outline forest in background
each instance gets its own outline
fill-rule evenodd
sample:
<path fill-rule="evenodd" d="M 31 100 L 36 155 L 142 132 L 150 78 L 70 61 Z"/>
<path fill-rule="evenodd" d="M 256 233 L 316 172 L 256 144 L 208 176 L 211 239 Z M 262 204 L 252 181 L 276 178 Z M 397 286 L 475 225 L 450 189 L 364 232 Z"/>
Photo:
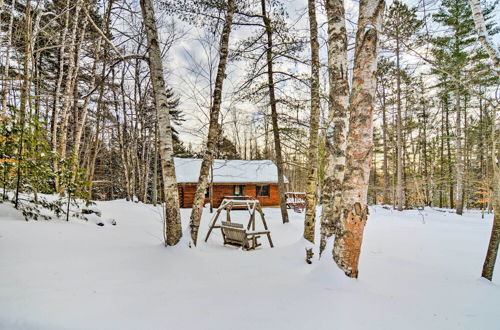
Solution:
<path fill-rule="evenodd" d="M 316 205 L 337 200 L 348 162 L 337 156 L 357 152 L 347 145 L 347 121 L 359 118 L 360 132 L 362 121 L 374 122 L 365 128 L 374 145 L 360 137 L 356 146 L 371 158 L 359 160 L 347 180 L 368 161 L 369 184 L 367 197 L 369 204 L 389 204 L 400 210 L 430 206 L 455 209 L 460 215 L 465 207 L 492 211 L 496 144 L 498 140 L 498 57 L 492 60 L 480 43 L 469 0 L 421 1 L 412 5 L 395 1 L 383 12 L 384 2 L 362 1 L 359 9 L 335 5 L 332 1 L 307 1 L 296 8 L 278 0 L 178 1 L 156 0 L 154 16 L 152 1 L 116 0 L 0 0 L 0 116 L 0 165 L 3 200 L 13 191 L 15 204 L 30 213 L 38 193 L 102 200 L 123 198 L 151 203 L 166 202 L 167 218 L 178 223 L 178 213 L 167 214 L 174 206 L 171 156 L 204 158 L 198 195 L 205 191 L 211 159 L 273 159 L 278 166 L 282 203 L 284 191 L 307 191 L 305 238 L 311 240 L 308 230 L 314 223 Z M 499 31 L 497 1 L 481 2 L 488 37 L 494 38 Z M 383 9 L 368 17 L 367 29 L 376 26 L 375 42 L 368 35 L 361 44 L 358 16 L 365 5 Z M 365 60 L 375 65 L 374 84 L 355 73 L 364 50 L 373 50 L 378 61 L 365 54 Z M 195 245 L 201 210 L 198 204 L 191 217 L 192 237 Z M 179 54 L 178 45 L 188 41 L 194 46 Z M 24 201 L 18 199 L 18 192 L 31 194 L 34 200 Z M 357 96 L 357 92 L 374 87 L 374 94 Z M 185 68 L 172 67 L 172 63 L 189 63 Z M 325 227 L 325 237 L 338 229 Z M 283 174 L 291 182 L 285 188 Z"/>

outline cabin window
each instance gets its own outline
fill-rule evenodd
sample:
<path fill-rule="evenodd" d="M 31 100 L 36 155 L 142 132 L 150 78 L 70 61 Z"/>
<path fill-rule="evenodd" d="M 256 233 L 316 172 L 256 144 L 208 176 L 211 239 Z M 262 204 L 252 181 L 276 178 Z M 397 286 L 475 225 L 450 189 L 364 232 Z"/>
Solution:
<path fill-rule="evenodd" d="M 242 196 L 243 194 L 244 186 L 240 185 L 237 185 L 233 186 L 233 195 L 236 196 Z"/>
<path fill-rule="evenodd" d="M 209 185 L 206 189 L 205 194 L 205 198 L 210 198 L 210 190 L 211 190 Z"/>
<path fill-rule="evenodd" d="M 269 197 L 270 195 L 270 186 L 268 185 L 257 185 L 256 189 L 257 191 L 257 197 Z"/>

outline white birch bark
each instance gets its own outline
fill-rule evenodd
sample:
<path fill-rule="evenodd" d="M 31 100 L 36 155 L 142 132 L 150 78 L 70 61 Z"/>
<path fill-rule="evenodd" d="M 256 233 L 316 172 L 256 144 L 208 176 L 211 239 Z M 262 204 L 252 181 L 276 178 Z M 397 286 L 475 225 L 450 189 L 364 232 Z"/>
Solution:
<path fill-rule="evenodd" d="M 335 233 L 335 225 L 340 219 L 340 213 L 342 205 L 342 184 L 344 180 L 347 142 L 348 120 L 349 92 L 347 57 L 347 33 L 345 23 L 344 0 L 326 0 L 325 4 L 328 22 L 328 63 L 329 85 L 329 117 L 326 135 L 326 154 L 325 175 L 323 187 L 323 200 L 321 220 L 321 232 L 320 255 L 326 246 L 326 239 Z"/>
<path fill-rule="evenodd" d="M 79 17 L 83 4 L 83 0 L 78 0 L 75 9 L 73 21 L 73 25 L 70 37 L 68 41 L 69 43 L 67 54 L 68 54 L 68 68 L 66 76 L 66 83 L 63 96 L 63 101 L 61 109 L 61 114 L 58 138 L 58 156 L 62 159 L 66 159 L 67 144 L 68 128 L 70 109 L 74 104 L 74 90 L 77 78 L 80 61 L 78 61 L 78 55 L 81 48 L 81 42 L 83 39 L 85 32 L 85 28 L 87 20 L 85 19 L 81 30 L 80 41 L 76 47 L 78 35 L 77 35 L 81 22 Z M 61 193 L 65 188 L 60 186 L 56 179 L 56 190 Z"/>
<path fill-rule="evenodd" d="M 70 0 L 67 0 L 66 3 L 65 23 L 62 31 L 60 37 L 59 61 L 58 76 L 54 92 L 54 99 L 52 115 L 51 122 L 52 120 L 51 127 L 52 130 L 51 135 L 51 147 L 53 155 L 57 155 L 58 128 L 59 124 L 58 120 L 59 112 L 60 97 L 64 72 L 66 41 L 68 30 L 69 25 L 70 9 L 69 11 Z M 59 166 L 57 157 L 53 157 L 53 168 L 54 172 L 57 172 Z M 58 176 L 55 177 L 55 185 L 57 191 L 59 188 L 59 184 Z"/>
<path fill-rule="evenodd" d="M 19 142 L 17 150 L 17 174 L 15 196 L 15 208 L 17 209 L 19 205 L 19 195 L 22 184 L 22 168 L 24 161 L 23 159 L 24 147 L 25 121 L 29 103 L 31 76 L 31 61 L 33 53 L 32 36 L 32 27 L 31 4 L 31 0 L 26 1 L 25 14 L 25 21 L 24 34 L 23 36 L 25 41 L 24 46 L 23 75 L 23 82 L 21 88 L 19 116 L 19 122 L 20 129 L 19 138 Z"/>
<path fill-rule="evenodd" d="M 152 0 L 141 0 L 140 4 L 148 41 L 149 64 L 154 97 L 158 115 L 159 138 L 160 154 L 162 166 L 165 198 L 165 227 L 164 225 L 165 245 L 171 246 L 177 244 L 182 237 L 182 233 L 178 191 L 175 173 L 172 131 L 168 103 L 168 99 L 165 81 L 163 76 L 164 72 L 153 5 Z"/>
<path fill-rule="evenodd" d="M 491 156 L 493 176 L 491 205 L 493 203 L 494 216 L 494 220 L 489 244 L 486 257 L 483 265 L 482 276 L 491 281 L 493 277 L 494 269 L 500 243 L 500 161 L 498 153 L 500 148 L 498 146 L 500 138 L 497 133 L 497 114 L 495 109 L 493 109 L 492 122 L 492 149 Z M 493 41 L 489 38 L 479 0 L 469 0 L 472 10 L 474 20 L 479 40 L 491 59 L 494 71 L 500 76 L 500 51 Z"/>
<path fill-rule="evenodd" d="M 74 119 L 77 121 L 76 125 L 76 129 L 74 135 L 74 145 L 72 155 L 72 164 L 73 180 L 75 179 L 75 175 L 79 164 L 78 163 L 80 149 L 81 143 L 81 139 L 88 112 L 88 109 L 91 97 L 94 93 L 89 93 L 84 99 L 83 104 L 81 110 L 81 115 Z M 96 81 L 97 71 L 97 63 L 99 60 L 99 55 L 96 55 L 96 57 L 94 60 L 93 67 L 91 71 L 90 90 L 94 89 Z M 96 54 L 100 51 L 101 43 L 101 37 L 96 41 L 95 48 Z"/>
<path fill-rule="evenodd" d="M 319 128 L 320 106 L 319 81 L 319 71 L 320 67 L 319 56 L 319 47 L 317 31 L 316 8 L 315 0 L 308 0 L 309 25 L 310 31 L 311 59 L 312 63 L 311 68 L 311 94 L 310 127 L 309 139 L 308 162 L 308 169 L 309 169 L 306 186 L 306 206 L 304 224 L 304 232 L 303 237 L 309 242 L 314 243 L 315 237 L 315 230 L 318 180 L 318 150 Z M 312 250 L 308 248 L 306 259 L 309 263 L 312 256 Z"/>
<path fill-rule="evenodd" d="M 346 166 L 343 189 L 343 207 L 339 229 L 335 236 L 333 255 L 335 261 L 347 276 L 356 278 L 358 274 L 358 267 L 364 228 L 368 214 L 367 196 L 373 148 L 373 113 L 375 105 L 376 74 L 379 36 L 382 23 L 385 4 L 384 0 L 361 0 L 359 6 L 359 15 L 355 49 L 352 88 L 350 99 L 350 114 Z"/>
<path fill-rule="evenodd" d="M 479 40 L 492 61 L 493 68 L 499 76 L 500 74 L 500 51 L 494 42 L 489 36 L 486 27 L 486 25 L 479 0 L 469 0 L 475 25 Z"/>
<path fill-rule="evenodd" d="M 81 110 L 81 115 L 76 118 L 77 123 L 75 132 L 74 137 L 74 143 L 72 158 L 72 180 L 74 181 L 76 178 L 76 172 L 79 165 L 78 163 L 81 144 L 81 139 L 86 121 L 88 112 L 89 104 L 91 100 L 91 97 L 96 89 L 96 85 L 97 69 L 100 57 L 102 42 L 103 41 L 100 35 L 95 42 L 94 53 L 95 55 L 90 76 L 89 90 L 90 92 L 86 94 Z M 109 17 L 113 2 L 114 1 L 110 0 L 107 7 L 103 24 L 107 28 L 109 22 Z M 102 76 L 104 76 L 104 67 L 102 71 Z"/>
<path fill-rule="evenodd" d="M 10 65 L 10 52 L 12 44 L 12 36 L 14 16 L 14 9 L 16 4 L 16 0 L 13 0 L 10 10 L 10 15 L 8 28 L 7 35 L 7 41 L 5 59 L 3 79 L 2 94 L 1 93 L 2 99 L 2 114 L 5 115 L 7 110 L 7 95 Z"/>

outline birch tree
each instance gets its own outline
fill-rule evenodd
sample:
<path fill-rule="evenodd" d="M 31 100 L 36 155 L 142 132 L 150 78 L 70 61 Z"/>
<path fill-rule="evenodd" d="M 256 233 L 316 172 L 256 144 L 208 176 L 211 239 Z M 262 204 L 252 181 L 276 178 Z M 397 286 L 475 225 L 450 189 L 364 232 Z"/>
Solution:
<path fill-rule="evenodd" d="M 7 84 L 9 83 L 7 78 L 9 77 L 10 59 L 11 54 L 12 34 L 14 19 L 14 15 L 16 3 L 16 0 L 12 0 L 10 8 L 9 21 L 7 32 L 7 39 L 6 50 L 4 58 L 5 59 L 3 76 L 4 79 L 2 87 L 1 100 L 2 110 L 2 114 L 5 115 L 7 111 L 7 92 L 8 88 Z M 3 3 L 0 8 L 3 8 Z"/>
<path fill-rule="evenodd" d="M 208 186 L 208 175 L 213 162 L 217 140 L 219 133 L 219 116 L 222 100 L 222 93 L 229 51 L 229 43 L 233 17 L 236 7 L 236 0 L 228 0 L 226 6 L 226 10 L 224 22 L 220 39 L 219 50 L 219 59 L 213 95 L 213 102 L 210 111 L 209 127 L 206 145 L 199 176 L 198 183 L 194 198 L 190 220 L 191 236 L 192 242 L 196 247 L 200 221 L 202 215 L 205 196 L 205 192 Z"/>
<path fill-rule="evenodd" d="M 489 35 L 484 16 L 481 7 L 480 0 L 468 0 L 472 10 L 472 14 L 478 38 L 483 48 L 487 53 L 492 63 L 492 65 L 497 75 L 500 75 L 500 52 L 497 45 L 493 41 Z"/>
<path fill-rule="evenodd" d="M 356 36 L 352 88 L 350 99 L 350 109 L 349 130 L 347 139 L 346 160 L 346 170 L 343 188 L 343 205 L 338 232 L 335 237 L 333 252 L 333 257 L 338 266 L 342 269 L 347 276 L 357 278 L 359 260 L 364 229 L 368 216 L 367 196 L 373 147 L 373 113 L 375 102 L 376 74 L 377 67 L 378 45 L 385 3 L 383 0 L 361 0 L 359 6 L 358 28 Z"/>
<path fill-rule="evenodd" d="M 500 149 L 500 137 L 497 132 L 498 131 L 497 114 L 496 115 L 497 110 L 493 109 L 492 114 L 492 133 L 491 131 L 492 143 L 491 162 L 493 174 L 492 181 L 492 200 L 494 215 L 493 224 L 489 243 L 482 271 L 482 277 L 492 281 L 496 261 L 500 242 L 500 157 L 499 153 Z"/>
<path fill-rule="evenodd" d="M 492 281 L 496 261 L 500 242 L 500 158 L 499 154 L 500 148 L 500 137 L 497 132 L 497 109 L 492 109 L 492 128 L 491 133 L 492 141 L 491 162 L 493 174 L 492 181 L 492 201 L 494 213 L 494 219 L 489 244 L 482 271 L 482 277 Z M 500 75 L 500 53 L 497 46 L 489 37 L 482 11 L 478 0 L 469 0 L 471 7 L 478 38 L 489 57 L 492 63 L 493 69 L 499 77 Z"/>
<path fill-rule="evenodd" d="M 33 53 L 32 36 L 32 13 L 31 0 L 27 0 L 25 7 L 25 13 L 24 40 L 25 38 L 24 49 L 25 53 L 23 63 L 23 81 L 21 89 L 20 112 L 19 124 L 20 126 L 20 134 L 17 155 L 17 172 L 15 196 L 15 208 L 19 208 L 19 194 L 21 189 L 22 179 L 22 169 L 24 161 L 23 157 L 24 151 L 24 138 L 26 127 L 26 118 L 28 110 L 30 93 L 29 89 L 31 82 L 31 62 Z"/>
<path fill-rule="evenodd" d="M 326 244 L 326 239 L 334 233 L 340 219 L 342 203 L 342 187 L 345 171 L 345 153 L 347 145 L 349 90 L 347 55 L 347 33 L 345 23 L 345 15 L 344 2 L 340 0 L 326 0 L 325 4 L 328 22 L 328 64 L 329 92 L 328 96 L 329 106 L 329 116 L 326 137 L 326 148 L 327 152 L 325 168 L 325 175 L 323 187 L 323 200 L 321 220 L 321 231 L 320 254 L 324 251 Z"/>
<path fill-rule="evenodd" d="M 317 199 L 318 173 L 318 141 L 320 109 L 319 78 L 319 71 L 320 67 L 319 54 L 318 31 L 316 16 L 316 0 L 308 0 L 309 27 L 310 31 L 311 61 L 311 89 L 310 114 L 309 143 L 308 158 L 309 166 L 306 187 L 306 207 L 304 223 L 304 232 L 303 237 L 311 243 L 314 243 L 315 237 L 315 224 Z M 312 248 L 307 248 L 307 254 L 306 259 L 310 264 L 312 255 Z"/>
<path fill-rule="evenodd" d="M 84 4 L 83 0 L 77 0 L 75 7 L 75 11 L 72 17 L 72 27 L 68 40 L 69 45 L 67 48 L 68 64 L 68 68 L 66 72 L 66 83 L 63 94 L 63 101 L 61 107 L 59 129 L 57 140 L 58 143 L 57 152 L 60 159 L 64 160 L 66 156 L 67 146 L 68 128 L 70 113 L 70 109 L 74 104 L 75 87 L 77 80 L 80 63 L 78 60 L 78 54 L 82 44 L 77 42 L 77 40 L 82 41 L 85 34 L 85 28 L 87 20 L 85 18 L 81 19 L 80 16 Z M 59 176 L 57 176 L 55 184 L 56 186 L 56 190 L 61 193 L 64 189 L 59 183 Z M 55 170 L 64 170 L 64 168 L 60 169 L 57 160 L 54 163 Z M 80 26 L 83 20 L 83 28 Z M 80 39 L 78 33 L 78 32 L 80 32 Z"/>
<path fill-rule="evenodd" d="M 177 244 L 182 237 L 182 233 L 178 191 L 175 173 L 172 131 L 169 110 L 167 93 L 164 75 L 163 65 L 153 4 L 151 0 L 140 0 L 141 10 L 144 21 L 148 44 L 149 64 L 154 97 L 158 115 L 159 141 L 159 145 L 163 177 L 165 200 L 165 222 L 164 229 L 165 245 L 171 246 Z"/>

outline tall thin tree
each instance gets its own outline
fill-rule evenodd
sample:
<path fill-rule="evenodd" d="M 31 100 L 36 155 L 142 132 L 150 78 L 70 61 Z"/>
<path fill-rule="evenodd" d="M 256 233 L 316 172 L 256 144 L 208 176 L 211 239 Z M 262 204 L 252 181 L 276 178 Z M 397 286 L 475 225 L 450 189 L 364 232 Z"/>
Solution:
<path fill-rule="evenodd" d="M 329 116 L 326 137 L 326 148 L 327 152 L 323 188 L 323 200 L 321 220 L 321 232 L 320 255 L 326 246 L 326 239 L 332 235 L 339 220 L 342 203 L 342 187 L 345 171 L 345 153 L 347 145 L 349 90 L 347 56 L 347 48 L 348 44 L 346 31 L 344 1 L 340 0 L 325 0 L 328 23 L 328 60 L 329 92 L 328 96 L 329 104 Z"/>
<path fill-rule="evenodd" d="M 178 243 L 182 236 L 181 219 L 180 215 L 178 189 L 176 181 L 174 159 L 172 131 L 169 109 L 169 103 L 164 76 L 163 64 L 161 56 L 161 52 L 153 4 L 151 0 L 141 0 L 140 4 L 148 41 L 149 65 L 153 90 L 158 116 L 159 140 L 161 162 L 162 166 L 164 188 L 165 202 L 165 224 L 164 229 L 165 245 L 174 245 Z"/>
<path fill-rule="evenodd" d="M 308 0 L 309 25 L 310 33 L 311 59 L 311 76 L 310 80 L 311 88 L 309 140 L 308 160 L 309 164 L 307 181 L 306 186 L 306 207 L 304 223 L 304 238 L 309 242 L 314 243 L 315 237 L 316 208 L 317 202 L 318 172 L 318 151 L 319 129 L 320 105 L 320 95 L 319 91 L 320 85 L 319 73 L 320 67 L 319 54 L 318 31 L 316 15 L 316 0 Z M 309 263 L 312 256 L 312 249 L 308 247 L 307 260 Z"/>
<path fill-rule="evenodd" d="M 220 40 L 219 51 L 219 59 L 213 96 L 213 102 L 210 111 L 209 128 L 204 156 L 202 161 L 198 183 L 194 198 L 190 220 L 191 235 L 192 243 L 196 246 L 197 242 L 198 232 L 202 214 L 205 197 L 205 193 L 208 186 L 208 178 L 210 169 L 212 165 L 216 148 L 217 138 L 219 134 L 219 125 L 218 121 L 222 100 L 222 94 L 223 84 L 226 74 L 226 69 L 229 51 L 229 45 L 230 35 L 232 27 L 233 17 L 236 7 L 236 0 L 228 0 L 226 6 L 226 11 L 224 23 Z"/>
<path fill-rule="evenodd" d="M 360 0 L 358 26 L 356 37 L 352 86 L 352 91 L 350 97 L 350 114 L 348 138 L 348 143 L 346 153 L 346 170 L 343 188 L 343 208 L 338 232 L 335 237 L 333 253 L 334 260 L 347 276 L 356 278 L 358 274 L 358 266 L 364 229 L 368 216 L 367 194 L 373 148 L 373 113 L 375 102 L 376 74 L 377 64 L 379 33 L 382 23 L 385 4 L 384 0 Z"/>
<path fill-rule="evenodd" d="M 277 102 L 275 94 L 275 90 L 273 70 L 273 31 L 270 17 L 266 10 L 266 0 L 261 0 L 262 15 L 267 37 L 267 44 L 266 51 L 268 84 L 270 105 L 271 109 L 271 117 L 276 159 L 278 175 L 278 184 L 281 214 L 283 223 L 289 223 L 286 201 L 284 175 L 284 163 L 282 153 L 281 143 L 278 123 Z"/>

